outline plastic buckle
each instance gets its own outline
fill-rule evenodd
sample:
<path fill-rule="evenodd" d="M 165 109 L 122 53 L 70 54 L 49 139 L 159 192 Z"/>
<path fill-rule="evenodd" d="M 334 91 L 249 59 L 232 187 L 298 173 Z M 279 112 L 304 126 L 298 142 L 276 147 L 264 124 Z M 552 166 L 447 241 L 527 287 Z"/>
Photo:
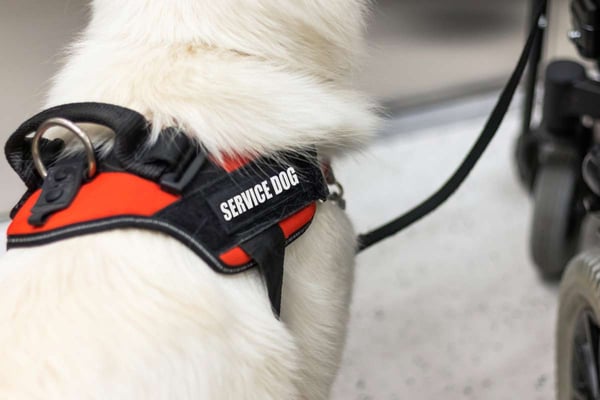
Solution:
<path fill-rule="evenodd" d="M 80 188 L 84 181 L 85 167 L 80 160 L 62 162 L 50 168 L 48 171 L 42 187 L 40 196 L 32 209 L 28 222 L 31 226 L 42 227 L 50 216 L 69 207 L 78 193 Z"/>
<path fill-rule="evenodd" d="M 181 194 L 186 187 L 193 180 L 207 160 L 207 157 L 205 152 L 195 147 L 191 147 L 182 158 L 182 160 L 174 171 L 166 173 L 161 177 L 160 182 L 161 189 L 172 194 Z"/>

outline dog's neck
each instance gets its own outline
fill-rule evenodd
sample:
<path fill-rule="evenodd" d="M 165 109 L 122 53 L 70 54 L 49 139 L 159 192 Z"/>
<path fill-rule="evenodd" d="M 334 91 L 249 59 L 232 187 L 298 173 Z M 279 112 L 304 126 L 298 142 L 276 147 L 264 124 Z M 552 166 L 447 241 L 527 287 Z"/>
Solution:
<path fill-rule="evenodd" d="M 275 1 L 270 0 L 129 0 L 93 0 L 93 16 L 86 33 L 89 37 L 110 38 L 115 40 L 160 45 L 200 43 L 211 47 L 234 50 L 241 53 L 255 55 L 285 65 L 295 66 L 327 80 L 348 79 L 363 48 L 365 0 L 346 0 L 342 1 L 320 0 Z"/>
<path fill-rule="evenodd" d="M 371 104 L 348 85 L 352 63 L 348 61 L 354 53 L 352 38 L 360 39 L 362 17 L 353 15 L 354 23 L 336 33 L 331 21 L 318 20 L 299 2 L 289 2 L 283 11 L 268 2 L 251 1 L 177 0 L 172 1 L 140 0 L 127 1 L 95 0 L 92 20 L 80 40 L 73 46 L 69 60 L 56 78 L 48 99 L 48 105 L 82 101 L 102 101 L 133 108 L 147 116 L 157 132 L 165 126 L 175 125 L 198 137 L 212 153 L 256 154 L 314 145 L 325 151 L 355 146 L 374 130 L 377 120 L 373 115 Z M 237 3 L 242 8 L 231 12 L 231 3 Z M 362 13 L 361 7 L 349 6 L 355 12 Z M 335 10 L 320 10 L 326 15 Z"/>

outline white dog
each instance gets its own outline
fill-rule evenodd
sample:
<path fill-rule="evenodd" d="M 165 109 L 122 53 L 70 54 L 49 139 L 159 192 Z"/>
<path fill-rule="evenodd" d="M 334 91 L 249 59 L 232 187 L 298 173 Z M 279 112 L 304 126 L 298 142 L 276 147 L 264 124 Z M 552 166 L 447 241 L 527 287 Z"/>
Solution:
<path fill-rule="evenodd" d="M 0 263 L 0 399 L 257 399 L 327 399 L 343 350 L 353 278 L 355 235 L 346 215 L 335 204 L 321 203 L 309 232 L 287 248 L 281 321 L 274 318 L 261 276 L 254 270 L 233 276 L 218 275 L 183 244 L 165 235 L 139 230 L 124 230 L 84 236 L 36 248 L 10 250 Z M 66 65 L 56 78 L 48 99 L 48 106 L 85 101 L 98 101 L 129 107 L 144 114 L 156 130 L 175 125 L 198 137 L 214 157 L 226 154 L 265 154 L 314 144 L 325 155 L 356 146 L 372 133 L 377 123 L 370 103 L 351 88 L 356 59 L 361 51 L 366 0 L 93 0 L 91 22 L 72 48 Z M 105 136 L 98 130 L 96 141 Z"/>

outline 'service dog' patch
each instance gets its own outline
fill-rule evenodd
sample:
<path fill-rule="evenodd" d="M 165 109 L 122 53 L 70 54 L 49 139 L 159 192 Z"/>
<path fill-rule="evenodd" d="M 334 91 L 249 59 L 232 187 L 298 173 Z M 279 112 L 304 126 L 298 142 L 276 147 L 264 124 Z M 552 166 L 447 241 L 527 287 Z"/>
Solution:
<path fill-rule="evenodd" d="M 294 168 L 290 167 L 285 171 L 270 177 L 270 179 L 266 179 L 235 196 L 227 200 L 220 203 L 219 207 L 223 215 L 224 222 L 230 222 L 252 210 L 275 199 L 283 193 L 288 191 L 299 184 L 297 174 Z"/>
<path fill-rule="evenodd" d="M 314 179 L 313 174 L 306 176 L 307 166 L 300 166 L 270 163 L 264 163 L 254 167 L 252 171 L 243 168 L 228 175 L 210 189 L 210 193 L 206 193 L 206 198 L 211 209 L 227 233 L 239 232 L 263 219 L 265 215 L 274 210 L 282 210 L 281 206 L 303 203 L 309 194 L 314 191 L 312 183 L 310 179 Z M 315 173 L 321 173 L 315 165 Z"/>

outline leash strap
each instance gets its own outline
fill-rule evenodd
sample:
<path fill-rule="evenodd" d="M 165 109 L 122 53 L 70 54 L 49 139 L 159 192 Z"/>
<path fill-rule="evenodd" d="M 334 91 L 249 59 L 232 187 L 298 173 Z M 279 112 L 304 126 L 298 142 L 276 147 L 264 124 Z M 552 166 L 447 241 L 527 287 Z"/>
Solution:
<path fill-rule="evenodd" d="M 442 187 L 423 202 L 403 215 L 380 227 L 368 233 L 359 235 L 358 240 L 359 246 L 357 252 L 359 253 L 380 242 L 398 233 L 426 216 L 435 210 L 449 199 L 466 179 L 496 134 L 508 110 L 520 81 L 523 76 L 535 44 L 542 37 L 545 27 L 539 23 L 533 26 L 519 60 L 510 78 L 476 142 L 456 171 Z M 545 14 L 546 0 L 543 0 L 535 13 L 535 20 L 540 21 Z"/>

